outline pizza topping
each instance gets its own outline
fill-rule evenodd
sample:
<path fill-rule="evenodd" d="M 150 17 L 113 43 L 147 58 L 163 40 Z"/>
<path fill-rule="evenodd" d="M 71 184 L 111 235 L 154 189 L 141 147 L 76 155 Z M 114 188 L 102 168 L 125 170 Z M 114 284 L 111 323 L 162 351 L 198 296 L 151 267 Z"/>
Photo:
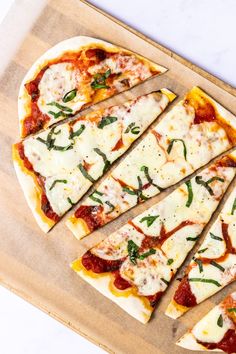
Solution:
<path fill-rule="evenodd" d="M 122 290 L 126 290 L 126 289 L 131 287 L 131 285 L 128 281 L 121 277 L 119 270 L 117 271 L 113 271 L 113 276 L 114 274 L 115 279 L 113 283 L 117 289 Z"/>
<path fill-rule="evenodd" d="M 167 264 L 167 265 L 171 265 L 174 261 L 173 259 L 168 259 Z"/>
<path fill-rule="evenodd" d="M 210 264 L 214 266 L 220 270 L 220 271 L 224 272 L 225 270 L 225 268 L 216 262 L 212 260 L 211 262 L 210 260 Z"/>
<path fill-rule="evenodd" d="M 170 154 L 173 147 L 173 145 L 175 142 L 179 142 L 180 141 L 183 145 L 183 152 L 185 160 L 187 160 L 187 150 L 186 145 L 183 139 L 171 139 L 169 145 L 167 149 L 167 153 Z"/>
<path fill-rule="evenodd" d="M 188 199 L 186 203 L 186 207 L 190 208 L 189 207 L 191 206 L 193 199 L 193 193 L 191 180 L 190 180 L 185 183 L 187 187 L 188 193 Z"/>
<path fill-rule="evenodd" d="M 150 249 L 146 252 L 140 255 L 139 252 L 139 248 L 135 243 L 133 240 L 128 240 L 128 242 L 127 249 L 130 261 L 134 264 L 137 264 L 137 259 L 142 260 L 151 255 L 156 253 L 156 250 L 152 248 Z"/>
<path fill-rule="evenodd" d="M 115 208 L 115 206 L 111 203 L 109 201 L 105 201 L 105 205 L 106 203 L 110 208 L 111 209 L 107 212 L 106 213 L 107 215 L 113 212 Z"/>
<path fill-rule="evenodd" d="M 231 354 L 235 353 L 236 343 L 236 333 L 235 329 L 229 329 L 225 334 L 223 338 L 220 342 L 216 343 L 212 343 L 202 342 L 198 340 L 197 341 L 198 343 L 202 345 L 206 348 L 210 350 L 219 349 L 229 354 Z"/>
<path fill-rule="evenodd" d="M 70 91 L 65 94 L 62 100 L 65 104 L 66 103 L 74 99 L 77 93 L 77 89 L 76 88 Z"/>
<path fill-rule="evenodd" d="M 149 216 L 143 217 L 140 221 L 140 223 L 142 223 L 146 221 L 147 225 L 147 227 L 150 227 L 153 223 L 159 216 L 160 215 L 152 216 L 151 215 Z"/>
<path fill-rule="evenodd" d="M 73 202 L 72 201 L 70 197 L 67 197 L 67 200 L 69 204 L 73 207 L 75 205 L 77 204 Z"/>
<path fill-rule="evenodd" d="M 101 196 L 104 194 L 96 190 L 89 196 L 90 199 L 100 204 L 103 204 L 102 200 L 94 196 L 95 195 Z"/>
<path fill-rule="evenodd" d="M 94 178 L 90 175 L 89 174 L 86 170 L 84 166 L 80 163 L 78 166 L 79 170 L 81 171 L 82 175 L 92 183 L 93 183 L 95 182 Z"/>
<path fill-rule="evenodd" d="M 188 281 L 191 282 L 200 282 L 213 284 L 218 287 L 221 287 L 221 284 L 215 280 L 213 279 L 197 278 L 188 278 Z"/>
<path fill-rule="evenodd" d="M 211 183 L 216 180 L 217 180 L 223 183 L 224 181 L 224 179 L 219 177 L 215 176 L 206 181 L 203 181 L 202 176 L 196 176 L 195 179 L 196 183 L 201 185 L 205 187 L 206 188 L 210 195 L 214 195 L 214 191 L 212 189 L 209 185 Z"/>
<path fill-rule="evenodd" d="M 199 238 L 199 236 L 195 236 L 197 237 L 187 237 L 186 240 L 189 241 L 194 241 L 194 242 L 198 240 Z"/>
<path fill-rule="evenodd" d="M 219 316 L 217 321 L 217 325 L 222 328 L 223 326 L 223 317 L 221 313 L 220 316 Z"/>
<path fill-rule="evenodd" d="M 106 84 L 106 80 L 111 74 L 111 70 L 109 69 L 104 73 L 98 73 L 94 75 L 94 81 L 92 81 L 91 86 L 92 88 L 96 90 L 97 89 L 106 88 L 106 89 L 110 87 L 107 85 Z"/>
<path fill-rule="evenodd" d="M 205 252 L 208 248 L 205 248 L 200 250 L 197 252 L 200 254 Z"/>
<path fill-rule="evenodd" d="M 98 148 L 94 148 L 94 150 L 97 154 L 101 156 L 104 162 L 103 174 L 105 174 L 105 173 L 109 168 L 111 164 L 108 160 L 105 154 Z"/>
<path fill-rule="evenodd" d="M 83 255 L 82 259 L 82 263 L 86 270 L 90 270 L 96 273 L 112 272 L 118 270 L 122 262 L 122 258 L 121 260 L 108 260 L 102 259 L 98 257 L 89 251 L 88 251 Z"/>
<path fill-rule="evenodd" d="M 101 205 L 97 206 L 85 206 L 81 205 L 76 211 L 75 214 L 76 218 L 81 218 L 86 222 L 87 226 L 90 230 L 94 230 L 96 228 L 100 227 L 101 224 L 102 226 L 102 220 L 101 215 L 103 211 L 103 207 Z"/>
<path fill-rule="evenodd" d="M 67 180 L 58 180 L 60 179 L 54 181 L 49 189 L 50 190 L 52 190 L 55 186 L 57 183 L 62 183 L 66 184 L 67 182 Z"/>
<path fill-rule="evenodd" d="M 235 198 L 233 203 L 231 211 L 231 215 L 234 215 L 234 211 L 236 210 L 236 198 Z"/>
<path fill-rule="evenodd" d="M 174 299 L 177 304 L 188 307 L 192 307 L 196 305 L 197 305 L 197 301 L 195 295 L 192 293 L 188 278 L 186 275 L 181 282 L 176 292 L 175 291 Z"/>
<path fill-rule="evenodd" d="M 135 125 L 135 122 L 131 122 L 133 123 L 130 123 L 124 133 L 126 134 L 130 132 L 133 134 L 135 134 L 135 135 L 140 133 L 140 129 L 139 127 Z"/>
<path fill-rule="evenodd" d="M 102 120 L 98 123 L 97 127 L 100 129 L 102 129 L 106 126 L 113 123 L 118 120 L 118 118 L 113 116 L 105 116 L 107 117 L 102 117 Z"/>
<path fill-rule="evenodd" d="M 155 187 L 159 189 L 159 191 L 165 190 L 158 185 L 154 183 L 152 178 L 151 177 L 149 173 L 149 168 L 146 166 L 142 166 L 140 170 L 141 171 L 143 171 L 147 180 L 149 184 L 154 186 Z"/>
<path fill-rule="evenodd" d="M 79 137 L 85 129 L 85 125 L 82 124 L 79 129 L 74 132 L 73 129 L 71 132 L 69 138 L 72 139 L 76 137 Z"/>

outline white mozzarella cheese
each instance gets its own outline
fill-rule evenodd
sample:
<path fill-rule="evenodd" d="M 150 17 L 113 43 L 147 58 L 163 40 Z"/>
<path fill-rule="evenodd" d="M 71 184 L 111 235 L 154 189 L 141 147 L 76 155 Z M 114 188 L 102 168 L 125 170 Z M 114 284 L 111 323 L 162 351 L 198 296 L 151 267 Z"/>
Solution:
<path fill-rule="evenodd" d="M 227 316 L 225 316 L 224 312 L 220 306 L 216 306 L 203 318 L 193 327 L 192 332 L 196 339 L 202 342 L 207 343 L 219 343 L 223 338 L 228 329 L 232 328 L 232 323 Z M 223 318 L 223 323 L 222 327 L 218 326 L 217 322 L 220 316 L 224 317 Z"/>

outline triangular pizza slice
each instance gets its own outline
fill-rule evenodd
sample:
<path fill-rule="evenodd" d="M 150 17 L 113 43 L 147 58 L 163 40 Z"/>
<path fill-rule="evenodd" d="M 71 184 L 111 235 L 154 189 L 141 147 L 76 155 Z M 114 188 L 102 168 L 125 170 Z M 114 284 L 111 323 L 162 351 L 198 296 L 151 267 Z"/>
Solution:
<path fill-rule="evenodd" d="M 46 232 L 58 221 L 66 211 L 80 199 L 94 182 L 105 173 L 112 163 L 126 151 L 130 146 L 163 111 L 176 96 L 166 88 L 162 90 L 138 97 L 123 104 L 94 111 L 84 116 L 79 117 L 69 122 L 61 124 L 32 136 L 13 146 L 13 158 L 16 171 L 28 203 L 40 227 Z"/>
<path fill-rule="evenodd" d="M 180 283 L 170 304 L 167 309 L 166 314 L 173 318 L 177 318 L 190 309 L 219 291 L 228 284 L 236 279 L 236 186 L 231 193 L 216 221 L 207 234 L 202 244 L 188 266 L 185 275 Z"/>
<path fill-rule="evenodd" d="M 236 172 L 236 151 L 222 158 L 182 185 L 158 203 L 139 215 L 94 247 L 89 250 L 80 258 L 72 263 L 72 267 L 80 276 L 104 295 L 112 300 L 132 316 L 144 323 L 148 321 L 158 301 L 161 297 L 189 252 L 193 247 L 203 229 L 210 219 Z"/>
<path fill-rule="evenodd" d="M 220 105 L 196 86 L 186 94 L 183 100 L 176 104 L 136 147 L 110 174 L 98 187 L 79 207 L 66 223 L 75 236 L 79 239 L 109 222 L 136 205 L 159 193 L 164 189 L 176 183 L 192 173 L 218 155 L 236 144 L 236 117 Z"/>
<path fill-rule="evenodd" d="M 220 304 L 216 306 L 193 327 L 193 328 L 180 338 L 176 344 L 182 347 L 190 350 L 209 351 L 222 351 L 226 353 L 231 354 L 236 352 L 236 292 L 233 292 L 224 299 Z"/>
<path fill-rule="evenodd" d="M 154 76 L 165 72 L 167 69 L 135 53 L 102 40 L 83 36 L 80 36 L 71 38 L 59 43 L 50 49 L 37 60 L 30 69 L 23 80 L 20 89 L 18 103 L 18 107 L 21 138 L 52 125 L 67 117 L 71 117 L 80 111 L 94 104 L 126 90 Z"/>

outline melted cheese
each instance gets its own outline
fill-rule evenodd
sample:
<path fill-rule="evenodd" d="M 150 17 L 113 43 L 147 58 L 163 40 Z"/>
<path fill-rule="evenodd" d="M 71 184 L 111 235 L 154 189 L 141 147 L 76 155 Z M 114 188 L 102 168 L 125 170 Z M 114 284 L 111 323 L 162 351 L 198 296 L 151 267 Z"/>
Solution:
<path fill-rule="evenodd" d="M 77 131 L 83 127 L 84 129 L 80 135 L 70 139 L 70 126 L 67 122 L 56 127 L 51 139 L 55 139 L 54 145 L 61 147 L 66 147 L 70 146 L 71 148 L 65 151 L 51 149 L 43 142 L 47 140 L 48 135 L 51 131 L 50 129 L 29 138 L 23 142 L 25 155 L 33 166 L 35 172 L 39 173 L 45 180 L 45 186 L 46 194 L 53 210 L 60 216 L 64 214 L 71 206 L 69 199 L 75 204 L 88 189 L 92 183 L 86 179 L 77 166 L 80 164 L 89 166 L 88 173 L 95 181 L 102 175 L 105 164 L 104 157 L 101 153 L 106 155 L 107 160 L 111 163 L 126 151 L 133 141 L 137 139 L 148 126 L 162 111 L 167 106 L 169 102 L 167 95 L 157 92 L 155 92 L 127 102 L 124 105 L 111 107 L 101 111 L 93 112 L 82 118 L 77 120 L 73 126 L 73 132 Z M 101 129 L 97 126 L 102 117 L 114 116 L 118 119 L 111 124 L 107 125 Z M 125 133 L 131 122 L 139 127 L 139 134 Z M 113 149 L 121 138 L 123 142 L 122 148 L 114 150 Z M 55 182 L 63 180 L 67 182 Z"/>
<path fill-rule="evenodd" d="M 98 191 L 104 193 L 104 200 L 109 200 L 110 196 L 115 207 L 114 212 L 108 216 L 103 215 L 103 222 L 104 224 L 117 217 L 122 213 L 136 205 L 139 202 L 137 196 L 129 196 L 124 200 L 124 196 L 129 194 L 120 188 L 122 195 L 115 194 L 117 199 L 114 198 L 114 192 L 119 190 L 117 183 L 120 181 L 132 189 L 139 189 L 139 182 L 138 177 L 141 179 L 142 185 L 147 185 L 148 181 L 142 168 L 145 166 L 153 183 L 147 186 L 142 192 L 145 197 L 149 198 L 161 192 L 158 187 L 166 188 L 176 183 L 193 172 L 216 156 L 229 148 L 231 144 L 224 129 L 216 121 L 206 122 L 199 124 L 194 124 L 195 113 L 192 107 L 182 100 L 169 112 L 143 140 L 112 172 L 101 184 L 98 188 Z M 199 205 L 195 205 L 203 217 L 206 212 L 208 215 L 208 204 L 204 205 L 200 200 L 197 202 L 202 204 L 199 210 Z M 75 224 L 73 230 L 77 238 L 81 238 L 87 234 L 87 229 L 81 233 L 81 227 L 77 233 Z M 194 88 L 190 91 L 195 101 L 194 92 L 197 90 L 207 97 L 201 90 Z M 91 205 L 91 200 L 86 199 L 82 205 Z M 198 193 L 200 185 L 194 185 L 195 193 Z M 215 192 L 221 194 L 221 184 Z M 203 179 L 209 180 L 208 175 L 202 175 Z M 170 150 L 170 144 L 173 139 L 175 140 Z M 186 159 L 184 155 L 184 147 L 186 147 Z M 233 172 L 226 169 L 226 174 Z M 70 228 L 70 219 L 67 224 Z M 214 188 L 214 181 L 211 188 Z"/>
<path fill-rule="evenodd" d="M 189 237 L 194 238 L 200 234 L 212 215 L 235 173 L 233 167 L 221 167 L 220 164 L 216 163 L 202 171 L 201 175 L 210 177 L 214 175 L 226 179 L 223 183 L 217 180 L 214 184 L 214 195 L 210 195 L 206 188 L 196 183 L 195 177 L 191 179 L 193 190 L 193 200 L 190 206 L 186 206 L 186 184 L 182 185 L 168 196 L 155 205 L 139 215 L 120 229 L 109 236 L 89 251 L 100 258 L 113 261 L 126 257 L 120 268 L 120 275 L 136 288 L 138 296 L 149 296 L 165 290 L 167 286 L 166 282 L 169 282 L 182 263 L 189 252 L 195 244 L 195 240 L 188 240 Z M 137 258 L 136 263 L 131 260 L 128 253 L 128 244 L 131 239 L 140 248 L 146 234 L 157 241 L 162 236 L 161 229 L 164 226 L 166 233 L 171 232 L 171 235 L 162 243 L 143 250 L 139 254 L 141 255 L 153 248 L 155 253 L 147 256 L 143 259 Z M 156 217 L 152 224 L 148 226 L 146 218 L 152 216 Z M 191 224 L 184 225 L 180 230 L 178 228 L 182 222 L 191 222 Z M 97 289 L 100 284 L 96 284 Z"/>
<path fill-rule="evenodd" d="M 223 310 L 220 306 L 216 306 L 203 318 L 196 324 L 192 330 L 192 332 L 196 339 L 202 342 L 211 343 L 219 343 L 223 338 L 228 329 L 232 328 L 232 323 L 227 316 L 224 315 L 224 311 Z M 223 326 L 221 327 L 217 325 L 217 322 L 220 315 L 223 317 Z"/>

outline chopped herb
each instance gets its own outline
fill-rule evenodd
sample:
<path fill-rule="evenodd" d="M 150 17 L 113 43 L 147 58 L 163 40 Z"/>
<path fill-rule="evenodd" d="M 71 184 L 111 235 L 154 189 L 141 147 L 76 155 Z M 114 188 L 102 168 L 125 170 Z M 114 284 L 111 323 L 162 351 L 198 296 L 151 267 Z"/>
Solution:
<path fill-rule="evenodd" d="M 40 137 L 37 137 L 36 139 L 41 142 L 45 144 L 47 146 L 48 150 L 52 150 L 51 149 L 58 151 L 65 151 L 69 150 L 73 148 L 74 143 L 72 143 L 66 146 L 61 146 L 55 145 L 55 140 L 53 137 L 53 135 L 57 135 L 62 131 L 60 130 L 57 132 L 55 132 L 56 127 L 54 127 L 54 129 L 53 127 L 49 133 L 48 132 L 47 139 L 45 140 Z"/>
<path fill-rule="evenodd" d="M 100 129 L 102 129 L 106 126 L 113 123 L 114 122 L 118 120 L 118 118 L 117 117 L 109 116 L 105 116 L 107 117 L 102 117 L 102 120 L 98 123 L 97 127 Z"/>
<path fill-rule="evenodd" d="M 140 254 L 138 258 L 141 260 L 142 260 L 149 256 L 150 255 L 157 253 L 156 252 L 156 250 L 152 248 L 150 250 L 146 252 L 141 255 Z"/>
<path fill-rule="evenodd" d="M 197 278 L 189 278 L 188 280 L 191 282 L 200 282 L 213 284 L 217 286 L 217 287 L 221 287 L 221 284 L 215 280 L 213 279 Z"/>
<path fill-rule="evenodd" d="M 94 183 L 95 181 L 92 176 L 90 176 L 81 163 L 77 166 L 79 168 L 84 177 L 90 181 L 90 182 Z"/>
<path fill-rule="evenodd" d="M 167 264 L 167 265 L 171 265 L 174 261 L 173 259 L 168 259 Z"/>
<path fill-rule="evenodd" d="M 230 312 L 236 312 L 236 308 L 228 308 L 227 311 Z"/>
<path fill-rule="evenodd" d="M 233 215 L 235 210 L 236 210 L 236 199 L 235 197 L 231 211 L 231 215 Z"/>
<path fill-rule="evenodd" d="M 108 88 L 110 87 L 106 85 L 106 80 L 111 74 L 111 68 L 104 73 L 105 74 L 99 73 L 95 74 L 94 76 L 94 80 L 91 84 L 91 86 L 93 89 Z"/>
<path fill-rule="evenodd" d="M 168 281 L 163 278 L 160 279 L 168 286 L 169 285 L 169 281 Z"/>
<path fill-rule="evenodd" d="M 74 99 L 77 93 L 77 89 L 74 89 L 70 91 L 65 94 L 62 100 L 65 104 L 66 103 Z"/>
<path fill-rule="evenodd" d="M 106 204 L 112 209 L 108 212 L 106 212 L 107 215 L 113 212 L 115 208 L 115 206 L 111 203 L 109 201 L 105 201 L 105 205 Z"/>
<path fill-rule="evenodd" d="M 74 132 L 75 131 L 71 131 L 69 138 L 72 139 L 75 137 L 76 137 L 80 136 L 85 129 L 85 125 L 82 124 L 78 130 Z"/>
<path fill-rule="evenodd" d="M 58 151 L 66 151 L 72 149 L 73 149 L 73 147 L 74 143 L 72 143 L 66 146 L 63 146 L 53 145 L 52 149 Z"/>
<path fill-rule="evenodd" d="M 72 109 L 66 106 L 62 105 L 58 104 L 60 103 L 55 102 L 52 102 L 47 104 L 49 106 L 54 106 L 63 111 L 66 112 L 72 113 L 73 111 Z"/>
<path fill-rule="evenodd" d="M 122 190 L 127 193 L 131 195 L 137 195 L 137 192 L 136 191 L 131 189 L 128 187 L 122 187 Z"/>
<path fill-rule="evenodd" d="M 217 268 L 221 271 L 224 272 L 225 270 L 225 268 L 216 262 L 212 260 L 210 263 L 211 265 L 216 267 Z"/>
<path fill-rule="evenodd" d="M 197 252 L 200 254 L 205 252 L 208 248 L 205 248 L 200 250 Z"/>
<path fill-rule="evenodd" d="M 224 179 L 221 178 L 216 176 L 209 179 L 210 180 L 204 181 L 202 180 L 202 176 L 196 176 L 195 179 L 196 183 L 201 185 L 205 187 L 211 196 L 215 195 L 214 194 L 213 190 L 212 189 L 209 185 L 211 183 L 216 180 L 221 181 L 219 182 L 224 182 Z"/>
<path fill-rule="evenodd" d="M 220 237 L 215 235 L 211 232 L 210 231 L 210 236 L 211 238 L 219 241 L 223 241 L 224 240 Z"/>
<path fill-rule="evenodd" d="M 195 236 L 197 237 L 187 237 L 186 240 L 189 241 L 197 241 L 199 238 L 199 236 Z"/>
<path fill-rule="evenodd" d="M 126 134 L 127 133 L 131 132 L 131 133 L 136 135 L 140 133 L 140 127 L 136 126 L 135 127 L 135 122 L 131 122 L 133 123 L 130 123 L 124 133 Z"/>
<path fill-rule="evenodd" d="M 62 183 L 67 184 L 67 180 L 58 180 L 60 179 L 54 181 L 49 189 L 50 190 L 52 190 L 57 183 Z"/>
<path fill-rule="evenodd" d="M 139 199 L 144 200 L 144 201 L 148 199 L 147 197 L 142 194 L 142 190 L 143 186 L 140 176 L 137 176 L 138 181 L 138 185 L 139 185 L 138 189 L 131 189 L 130 187 L 126 186 L 122 187 L 122 189 L 125 193 L 126 192 L 131 195 L 137 195 L 138 199 L 139 202 Z"/>
<path fill-rule="evenodd" d="M 94 194 L 96 194 L 100 196 L 101 196 L 104 194 L 96 190 L 88 197 L 91 199 L 96 202 L 100 204 L 103 204 L 102 200 L 94 196 Z"/>
<path fill-rule="evenodd" d="M 192 187 L 191 180 L 190 180 L 185 183 L 187 187 L 188 193 L 188 199 L 186 203 L 186 207 L 190 207 L 191 203 L 192 205 L 193 197 L 193 192 Z"/>
<path fill-rule="evenodd" d="M 165 190 L 156 184 L 154 182 L 153 184 L 153 179 L 151 177 L 149 173 L 149 168 L 146 166 L 142 166 L 140 170 L 144 172 L 146 178 L 149 183 L 159 189 L 159 191 Z"/>
<path fill-rule="evenodd" d="M 171 138 L 170 143 L 167 149 L 167 153 L 170 154 L 171 150 L 172 150 L 173 146 L 174 143 L 179 141 L 182 142 L 183 146 L 183 152 L 185 160 L 187 160 L 187 150 L 184 140 L 180 139 L 172 139 Z"/>
<path fill-rule="evenodd" d="M 141 223 L 145 221 L 147 222 L 147 227 L 150 227 L 153 223 L 159 216 L 160 215 L 155 215 L 157 216 L 148 216 L 144 217 L 140 220 L 140 224 Z"/>
<path fill-rule="evenodd" d="M 138 263 L 137 262 L 136 258 L 137 259 L 139 254 L 138 253 L 139 248 L 135 243 L 134 241 L 130 240 L 128 240 L 128 244 L 127 249 L 130 261 L 134 264 Z"/>
<path fill-rule="evenodd" d="M 195 263 L 198 265 L 199 269 L 200 274 L 202 271 L 203 273 L 203 264 L 201 260 L 199 259 L 194 259 Z"/>
<path fill-rule="evenodd" d="M 73 203 L 70 197 L 67 198 L 68 203 L 72 206 L 73 206 L 77 203 Z"/>
<path fill-rule="evenodd" d="M 48 111 L 48 115 L 49 114 L 53 115 L 55 119 L 57 119 L 62 116 L 63 116 L 63 112 L 61 111 L 58 112 Z"/>
<path fill-rule="evenodd" d="M 107 171 L 110 166 L 110 163 L 107 158 L 105 154 L 98 148 L 94 148 L 94 150 L 97 154 L 101 156 L 104 162 L 103 174 Z"/>
<path fill-rule="evenodd" d="M 223 326 L 223 317 L 224 316 L 220 315 L 217 321 L 217 325 L 222 328 Z"/>

